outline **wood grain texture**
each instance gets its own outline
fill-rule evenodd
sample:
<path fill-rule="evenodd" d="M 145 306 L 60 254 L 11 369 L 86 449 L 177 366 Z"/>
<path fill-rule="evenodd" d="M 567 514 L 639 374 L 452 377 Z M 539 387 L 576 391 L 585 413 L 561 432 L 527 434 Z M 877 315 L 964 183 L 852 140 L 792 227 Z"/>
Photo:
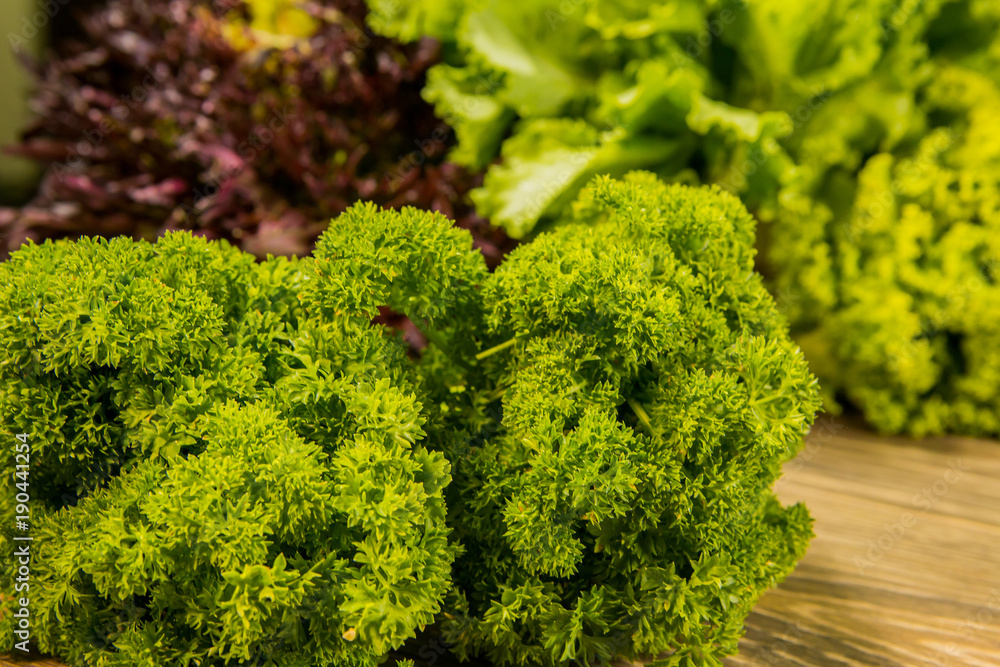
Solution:
<path fill-rule="evenodd" d="M 779 496 L 786 504 L 805 500 L 814 518 L 816 537 L 799 567 L 780 587 L 765 594 L 749 619 L 739 655 L 725 660 L 726 667 L 1000 667 L 1000 442 L 949 437 L 920 440 L 880 437 L 836 419 L 824 418 L 813 430 L 801 455 L 789 464 L 776 488 Z M 0 658 L 0 666 L 59 667 L 52 660 Z"/>
<path fill-rule="evenodd" d="M 789 465 L 775 489 L 784 503 L 805 501 L 814 517 L 816 537 L 798 568 L 781 586 L 765 594 L 749 619 L 739 655 L 726 660 L 726 667 L 785 665 L 792 667 L 889 667 L 1000 666 L 1000 443 L 951 437 L 920 440 L 880 437 L 826 418 L 814 429 L 802 454 Z"/>

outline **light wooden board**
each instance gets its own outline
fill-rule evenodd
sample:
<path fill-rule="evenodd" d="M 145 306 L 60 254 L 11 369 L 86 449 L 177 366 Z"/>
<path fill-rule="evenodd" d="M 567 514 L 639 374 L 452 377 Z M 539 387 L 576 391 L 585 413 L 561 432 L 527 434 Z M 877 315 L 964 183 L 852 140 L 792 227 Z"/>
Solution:
<path fill-rule="evenodd" d="M 766 593 L 748 620 L 740 654 L 725 661 L 726 667 L 1000 667 L 1000 442 L 949 437 L 920 440 L 879 437 L 838 419 L 824 418 L 814 428 L 801 455 L 788 465 L 776 488 L 783 502 L 805 501 L 815 519 L 816 538 L 796 571 L 778 588 Z M 0 665 L 59 667 L 55 661 L 0 659 Z"/>
<path fill-rule="evenodd" d="M 815 538 L 799 567 L 782 585 L 766 594 L 749 618 L 740 654 L 726 661 L 726 667 L 776 665 L 820 667 L 899 667 L 1000 666 L 1000 442 L 949 437 L 920 440 L 878 437 L 826 417 L 813 430 L 803 453 L 788 466 L 776 489 L 783 502 L 806 501 L 815 520 Z"/>

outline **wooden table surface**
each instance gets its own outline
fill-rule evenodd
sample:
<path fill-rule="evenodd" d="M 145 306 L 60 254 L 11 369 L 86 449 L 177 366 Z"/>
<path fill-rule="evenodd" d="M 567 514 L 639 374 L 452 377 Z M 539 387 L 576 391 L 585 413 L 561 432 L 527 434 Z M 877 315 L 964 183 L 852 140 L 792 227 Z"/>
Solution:
<path fill-rule="evenodd" d="M 766 593 L 749 619 L 739 655 L 725 660 L 726 667 L 788 666 L 793 667 L 1000 667 L 1000 442 L 951 437 L 920 440 L 879 437 L 839 419 L 824 417 L 814 428 L 800 457 L 788 464 L 776 490 L 784 502 L 805 501 L 815 519 L 816 538 L 796 571 L 778 588 Z M 55 661 L 0 658 L 0 665 L 59 667 Z"/>
<path fill-rule="evenodd" d="M 928 667 L 961 666 L 1000 667 L 1000 442 L 951 437 L 919 440 L 880 437 L 826 417 L 813 429 L 804 451 L 789 465 L 776 488 L 783 502 L 805 501 L 814 517 L 816 535 L 805 558 L 781 586 L 765 594 L 749 619 L 739 655 L 725 661 L 726 667 L 777 665 L 820 667 L 875 666 Z"/>

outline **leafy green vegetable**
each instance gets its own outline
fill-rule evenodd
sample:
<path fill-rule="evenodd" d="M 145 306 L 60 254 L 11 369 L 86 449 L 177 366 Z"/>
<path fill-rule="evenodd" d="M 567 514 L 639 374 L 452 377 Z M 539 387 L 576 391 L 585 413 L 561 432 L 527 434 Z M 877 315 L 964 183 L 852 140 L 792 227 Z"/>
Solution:
<path fill-rule="evenodd" d="M 816 384 L 754 268 L 753 220 L 737 199 L 722 193 L 661 184 L 650 174 L 635 173 L 618 182 L 601 177 L 583 192 L 562 226 L 515 250 L 492 276 L 472 271 L 450 252 L 438 264 L 427 261 L 419 235 L 399 245 L 413 221 L 405 213 L 348 224 L 332 226 L 317 248 L 317 266 L 331 268 L 312 286 L 333 309 L 372 315 L 376 304 L 387 303 L 419 322 L 432 341 L 416 366 L 434 414 L 427 423 L 428 442 L 436 443 L 452 463 L 456 482 L 448 489 L 449 522 L 461 550 L 442 632 L 459 657 L 484 656 L 499 664 L 561 665 L 669 652 L 665 664 L 718 664 L 718 657 L 735 651 L 744 618 L 762 590 L 784 577 L 801 555 L 812 532 L 804 507 L 781 508 L 769 491 L 782 463 L 795 454 L 819 404 Z M 393 286 L 410 284 L 410 270 L 438 266 L 428 278 L 428 293 L 441 294 L 464 314 L 439 333 L 435 305 L 393 297 Z"/>
<path fill-rule="evenodd" d="M 616 180 L 601 176 L 586 187 L 558 228 L 519 248 L 491 275 L 470 234 L 440 214 L 356 204 L 329 226 L 309 259 L 255 261 L 229 246 L 175 232 L 155 243 L 88 239 L 26 246 L 0 267 L 5 364 L 0 367 L 0 417 L 32 442 L 34 638 L 75 665 L 369 665 L 434 621 L 460 658 L 481 654 L 500 664 L 566 665 L 665 653 L 664 665 L 713 665 L 735 650 L 745 617 L 761 592 L 786 576 L 807 547 L 812 523 L 803 506 L 782 507 L 769 490 L 783 463 L 795 455 L 818 407 L 818 389 L 754 267 L 754 220 L 736 197 L 719 191 L 664 184 L 645 171 Z M 385 306 L 408 316 L 430 341 L 424 349 L 409 349 L 400 335 L 371 324 Z M 0 627 L 11 638 L 12 615 L 4 613 Z M 7 563 L 1 579 L 11 585 L 16 566 Z"/>
<path fill-rule="evenodd" d="M 406 45 L 371 32 L 365 0 L 105 0 L 74 2 L 76 10 L 59 14 L 62 33 L 37 69 L 32 106 L 36 114 L 13 150 L 47 165 L 41 187 L 17 199 L 28 203 L 17 208 L 0 207 L 0 260 L 27 241 L 90 235 L 154 239 L 170 230 L 189 229 L 208 238 L 225 240 L 259 257 L 307 255 L 328 221 L 361 199 L 394 208 L 406 205 L 443 212 L 475 235 L 480 248 L 495 266 L 511 242 L 476 214 L 468 193 L 482 178 L 443 159 L 453 142 L 453 132 L 420 95 L 429 66 L 438 62 L 438 47 L 429 39 Z"/>
<path fill-rule="evenodd" d="M 456 128 L 459 141 L 452 159 L 476 169 L 499 155 L 503 162 L 491 168 L 475 199 L 481 211 L 516 237 L 525 237 L 541 221 L 559 216 L 588 178 L 569 178 L 546 166 L 578 151 L 583 122 L 593 134 L 585 144 L 601 157 L 588 172 L 619 174 L 638 167 L 650 168 L 671 179 L 721 183 L 744 196 L 754 209 L 773 214 L 781 187 L 793 173 L 802 115 L 811 116 L 818 102 L 867 81 L 879 67 L 905 76 L 893 89 L 914 78 L 909 73 L 919 55 L 910 40 L 918 40 L 943 2 L 925 3 L 916 9 L 898 0 L 831 0 L 793 5 L 773 0 L 685 0 L 615 3 L 593 0 L 498 3 L 478 1 L 464 3 L 449 25 L 425 26 L 428 34 L 447 42 L 451 56 L 432 70 L 424 95 Z M 489 117 L 464 114 L 456 83 L 474 80 L 497 82 L 477 94 L 477 107 L 490 109 Z M 413 37 L 390 21 L 377 24 L 391 35 Z M 541 199 L 523 191 L 525 182 L 550 195 Z M 421 12 L 426 2 L 411 3 L 404 16 Z M 498 132 L 511 131 L 501 149 L 497 151 Z M 545 150 L 538 148 L 537 135 L 547 136 Z M 898 112 L 898 106 L 881 107 L 883 115 Z M 621 150 L 622 145 L 646 150 Z"/>
<path fill-rule="evenodd" d="M 514 237 L 520 237 L 530 230 L 541 211 L 564 208 L 582 185 L 599 174 L 620 176 L 623 165 L 638 167 L 660 165 L 670 159 L 678 150 L 678 141 L 665 139 L 643 140 L 629 137 L 623 133 L 601 133 L 582 121 L 560 119 L 531 121 L 523 127 L 521 133 L 504 143 L 504 162 L 488 172 L 483 189 L 473 192 L 473 198 L 480 213 L 489 218 L 507 221 L 507 232 Z M 512 195 L 508 198 L 496 199 L 489 195 L 489 188 L 502 189 Z"/>
<path fill-rule="evenodd" d="M 802 344 L 830 394 L 836 391 L 863 408 L 869 420 L 880 429 L 921 434 L 949 431 L 988 434 L 1000 433 L 1000 404 L 996 391 L 1000 368 L 993 352 L 999 344 L 1000 254 L 1000 148 L 994 122 L 1000 110 L 1000 88 L 986 77 L 959 67 L 938 69 L 934 81 L 924 89 L 929 116 L 942 115 L 949 121 L 924 135 L 911 152 L 880 152 L 866 160 L 855 185 L 841 187 L 852 208 L 835 209 L 803 208 L 779 222 L 772 252 L 784 267 L 778 283 L 794 301 Z M 811 235 L 785 233 L 796 222 Z M 816 215 L 811 227 L 800 216 Z"/>
<path fill-rule="evenodd" d="M 615 181 L 602 177 L 586 188 L 561 226 L 516 249 L 484 285 L 485 323 L 479 395 L 466 393 L 465 411 L 485 410 L 487 421 L 445 450 L 456 469 L 448 504 L 455 533 L 465 550 L 456 567 L 455 617 L 443 627 L 459 656 L 484 655 L 498 664 L 561 665 L 669 653 L 663 664 L 718 664 L 718 657 L 735 652 L 744 617 L 762 590 L 784 577 L 802 554 L 812 531 L 803 507 L 781 508 L 768 490 L 782 464 L 797 452 L 819 402 L 815 383 L 753 267 L 753 220 L 736 198 L 719 192 L 663 185 L 646 172 Z M 444 435 L 462 428 L 461 418 L 445 421 Z"/>
<path fill-rule="evenodd" d="M 721 169 L 719 162 L 732 143 L 755 144 L 782 134 L 785 114 L 743 109 L 711 98 L 718 86 L 708 57 L 691 56 L 689 43 L 711 22 L 735 31 L 740 6 L 735 3 L 669 2 L 611 4 L 589 0 L 570 3 L 548 0 L 538 3 L 464 2 L 450 25 L 425 26 L 429 35 L 446 41 L 453 56 L 431 70 L 424 95 L 455 128 L 459 143 L 450 156 L 465 167 L 481 168 L 500 153 L 504 162 L 490 169 L 483 187 L 474 194 L 479 212 L 518 238 L 528 235 L 540 220 L 559 215 L 593 174 L 619 175 L 636 168 L 654 168 L 664 175 L 676 175 L 698 159 L 709 160 L 708 169 Z M 413 37 L 405 27 L 412 16 L 431 12 L 430 3 L 415 2 L 393 21 L 376 22 L 376 27 L 396 36 Z M 498 142 L 508 130 L 511 134 L 498 151 Z"/>
<path fill-rule="evenodd" d="M 424 420 L 402 343 L 384 336 L 364 318 L 321 317 L 305 286 L 317 278 L 313 263 L 271 259 L 261 264 L 228 245 L 173 232 L 153 245 L 124 239 L 29 244 L 1 265 L 3 350 L 0 409 L 6 428 L 27 434 L 32 447 L 29 485 L 31 498 L 33 642 L 76 665 L 370 664 L 435 619 L 448 584 L 455 548 L 448 543 L 443 494 L 451 469 L 443 456 L 420 447 Z M 416 229 L 449 234 L 452 223 L 438 215 Z M 12 516 L 13 482 L 6 481 L 3 507 Z M 6 560 L 2 578 L 13 591 L 14 560 Z M 7 609 L 0 624 L 9 638 L 15 621 Z M 12 454 L 6 448 L 2 460 L 13 470 Z"/>

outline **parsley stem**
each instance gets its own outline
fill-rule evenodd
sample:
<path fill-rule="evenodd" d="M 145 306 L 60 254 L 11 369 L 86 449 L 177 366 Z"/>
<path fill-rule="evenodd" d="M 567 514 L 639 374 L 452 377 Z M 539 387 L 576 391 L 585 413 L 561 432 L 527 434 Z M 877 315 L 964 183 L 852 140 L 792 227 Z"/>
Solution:
<path fill-rule="evenodd" d="M 518 339 L 513 338 L 512 339 L 483 351 L 476 355 L 476 360 L 481 360 L 487 357 L 504 350 L 514 345 Z"/>
<path fill-rule="evenodd" d="M 643 425 L 651 432 L 653 431 L 648 415 L 641 405 L 636 400 L 629 398 L 627 402 Z"/>

